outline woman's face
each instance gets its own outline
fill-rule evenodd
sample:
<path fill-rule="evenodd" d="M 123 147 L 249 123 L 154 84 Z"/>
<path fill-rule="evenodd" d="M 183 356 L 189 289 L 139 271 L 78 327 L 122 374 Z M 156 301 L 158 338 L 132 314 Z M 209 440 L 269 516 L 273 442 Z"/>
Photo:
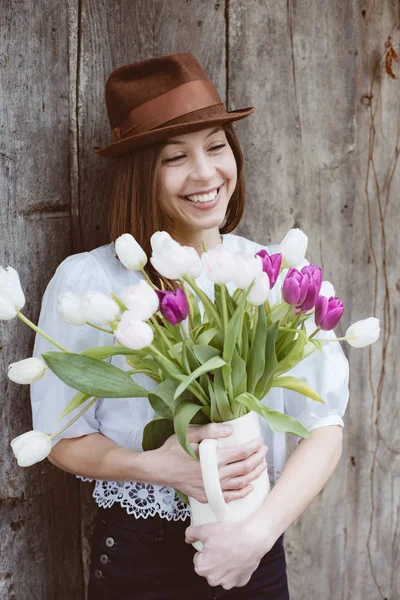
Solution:
<path fill-rule="evenodd" d="M 160 189 L 160 204 L 163 211 L 173 223 L 171 233 L 182 239 L 198 239 L 205 230 L 214 230 L 219 235 L 218 228 L 223 223 L 229 201 L 235 189 L 237 180 L 237 167 L 233 152 L 228 143 L 223 127 L 219 125 L 170 138 L 162 149 L 159 181 Z"/>

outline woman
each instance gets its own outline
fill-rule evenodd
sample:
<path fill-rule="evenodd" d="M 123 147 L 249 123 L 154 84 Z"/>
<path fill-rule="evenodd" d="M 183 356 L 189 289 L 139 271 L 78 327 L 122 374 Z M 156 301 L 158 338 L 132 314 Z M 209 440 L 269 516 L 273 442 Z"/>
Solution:
<path fill-rule="evenodd" d="M 189 510 L 175 494 L 173 487 L 201 501 L 206 501 L 199 465 L 183 451 L 174 435 L 158 450 L 143 453 L 141 444 L 143 429 L 154 413 L 146 399 L 102 399 L 63 433 L 63 440 L 57 439 L 49 458 L 53 464 L 84 479 L 97 480 L 93 495 L 99 506 L 91 547 L 89 599 L 210 598 L 289 599 L 282 532 L 301 514 L 332 473 L 340 456 L 342 420 L 348 397 L 347 362 L 339 344 L 328 344 L 330 352 L 303 362 L 301 372 L 318 391 L 329 397 L 329 404 L 317 407 L 308 399 L 278 388 L 268 394 L 268 404 L 301 420 L 313 434 L 298 447 L 279 478 L 286 459 L 285 435 L 273 433 L 264 422 L 260 423 L 263 436 L 235 450 L 219 450 L 219 473 L 226 502 L 247 495 L 251 490 L 251 482 L 266 468 L 265 455 L 268 446 L 271 482 L 276 484 L 261 511 L 245 522 L 189 528 Z M 199 254 L 222 244 L 232 251 L 255 254 L 263 246 L 231 233 L 240 222 L 244 209 L 245 187 L 242 152 L 231 122 L 248 116 L 255 108 L 227 112 L 213 85 L 194 56 L 185 52 L 125 65 L 111 73 L 106 85 L 106 100 L 113 141 L 107 147 L 94 149 L 101 156 L 115 159 L 110 184 L 110 239 L 130 231 L 150 257 L 150 237 L 155 231 L 165 230 L 181 244 L 193 246 Z M 59 266 L 43 297 L 40 326 L 76 353 L 89 346 L 113 343 L 109 334 L 94 329 L 66 326 L 57 315 L 56 300 L 59 293 L 70 291 L 79 294 L 92 289 L 119 294 L 123 288 L 139 281 L 142 275 L 128 270 L 116 259 L 113 244 L 69 257 Z M 32 385 L 33 426 L 43 431 L 54 432 L 55 421 L 74 393 L 49 373 L 47 378 Z M 189 439 L 195 451 L 203 438 L 228 436 L 230 432 L 221 423 L 189 428 Z M 145 268 L 155 284 L 174 287 L 175 283 L 159 277 L 149 262 Z M 34 354 L 39 355 L 47 349 L 47 341 L 36 338 Z M 212 285 L 201 275 L 196 282 L 212 297 Z M 138 375 L 136 380 L 148 389 L 155 385 L 146 375 Z M 197 553 L 190 544 L 198 538 L 204 543 L 203 553 Z M 126 369 L 123 357 L 112 357 L 112 363 Z"/>

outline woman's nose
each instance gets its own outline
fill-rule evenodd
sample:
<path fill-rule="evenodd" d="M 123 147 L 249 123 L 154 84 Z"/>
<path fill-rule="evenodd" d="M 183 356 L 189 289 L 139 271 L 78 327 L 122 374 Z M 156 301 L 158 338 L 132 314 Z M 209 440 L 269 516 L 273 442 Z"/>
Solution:
<path fill-rule="evenodd" d="M 200 155 L 202 156 L 197 157 L 193 165 L 192 178 L 195 179 L 208 181 L 214 175 L 215 171 L 215 167 L 212 161 L 209 157 L 205 155 Z"/>

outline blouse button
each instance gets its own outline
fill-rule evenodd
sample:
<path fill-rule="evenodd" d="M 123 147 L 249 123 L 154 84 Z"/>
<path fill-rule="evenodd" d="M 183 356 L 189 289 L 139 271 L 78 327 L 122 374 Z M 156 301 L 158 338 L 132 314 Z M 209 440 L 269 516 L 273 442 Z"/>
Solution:
<path fill-rule="evenodd" d="M 107 547 L 111 547 L 113 546 L 115 542 L 113 538 L 112 537 L 108 537 L 105 542 Z"/>
<path fill-rule="evenodd" d="M 102 564 L 106 564 L 108 561 L 109 560 L 107 555 L 103 554 L 100 557 L 100 561 Z"/>
<path fill-rule="evenodd" d="M 101 579 L 103 576 L 102 571 L 98 569 L 96 569 L 94 573 L 94 574 L 97 579 Z"/>

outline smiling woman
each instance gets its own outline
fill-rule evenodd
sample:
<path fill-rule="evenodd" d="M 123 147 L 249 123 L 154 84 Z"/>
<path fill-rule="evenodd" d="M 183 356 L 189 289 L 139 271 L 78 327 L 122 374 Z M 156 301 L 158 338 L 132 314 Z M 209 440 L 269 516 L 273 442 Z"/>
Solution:
<path fill-rule="evenodd" d="M 304 510 L 310 493 L 318 493 L 319 480 L 331 471 L 340 452 L 337 432 L 315 436 L 316 447 L 308 440 L 300 445 L 302 460 L 282 475 L 283 487 L 278 480 L 286 461 L 286 435 L 272 430 L 260 417 L 261 436 L 238 446 L 218 449 L 218 473 L 225 502 L 245 498 L 252 490 L 252 483 L 266 470 L 265 455 L 268 448 L 269 475 L 273 488 L 269 497 L 272 508 L 239 523 L 218 523 L 190 528 L 190 509 L 175 492 L 175 488 L 201 503 L 207 501 L 199 462 L 185 452 L 174 433 L 156 450 L 142 451 L 143 430 L 156 414 L 147 398 L 97 398 L 83 415 L 55 437 L 49 460 L 65 471 L 96 482 L 93 495 L 99 507 L 92 539 L 88 600 L 126 599 L 231 598 L 282 600 L 289 599 L 282 531 Z M 144 280 L 143 273 L 126 268 L 115 256 L 114 241 L 125 233 L 132 234 L 147 256 L 153 255 L 150 240 L 156 231 L 166 231 L 179 243 L 195 248 L 198 254 L 224 244 L 230 252 L 252 258 L 260 250 L 275 251 L 233 233 L 242 218 L 245 204 L 244 158 L 232 123 L 253 113 L 254 106 L 227 112 L 212 82 L 192 53 L 184 52 L 124 65 L 111 73 L 106 84 L 106 101 L 113 141 L 103 148 L 94 148 L 97 155 L 113 159 L 109 188 L 111 244 L 69 257 L 58 267 L 44 294 L 38 327 L 76 354 L 89 347 L 113 345 L 116 341 L 104 328 L 72 327 L 63 322 L 57 311 L 57 296 L 70 292 L 81 296 L 90 289 L 120 297 L 124 289 Z M 310 399 L 286 390 L 273 388 L 262 401 L 277 410 L 298 418 L 307 429 L 341 429 L 348 396 L 347 361 L 339 344 L 327 354 L 315 359 L 315 352 L 300 375 L 328 400 L 320 409 L 313 406 Z M 54 431 L 57 420 L 74 395 L 74 391 L 51 373 L 31 386 L 33 428 L 50 434 Z M 189 426 L 188 439 L 195 454 L 205 438 L 221 438 L 231 436 L 231 428 L 219 423 Z M 179 282 L 159 276 L 149 260 L 144 268 L 157 287 L 176 288 Z M 320 477 L 314 487 L 308 483 L 310 457 L 318 457 Z M 195 283 L 211 299 L 214 287 L 202 273 Z M 148 391 L 157 384 L 142 372 L 132 377 Z M 38 357 L 49 348 L 46 341 L 36 336 L 34 355 Z M 130 368 L 122 356 L 110 356 L 110 363 L 125 371 Z M 203 542 L 203 552 L 195 554 L 192 540 Z M 299 472 L 304 469 L 301 489 L 308 493 L 299 494 Z M 324 455 L 322 437 L 330 442 Z"/>

